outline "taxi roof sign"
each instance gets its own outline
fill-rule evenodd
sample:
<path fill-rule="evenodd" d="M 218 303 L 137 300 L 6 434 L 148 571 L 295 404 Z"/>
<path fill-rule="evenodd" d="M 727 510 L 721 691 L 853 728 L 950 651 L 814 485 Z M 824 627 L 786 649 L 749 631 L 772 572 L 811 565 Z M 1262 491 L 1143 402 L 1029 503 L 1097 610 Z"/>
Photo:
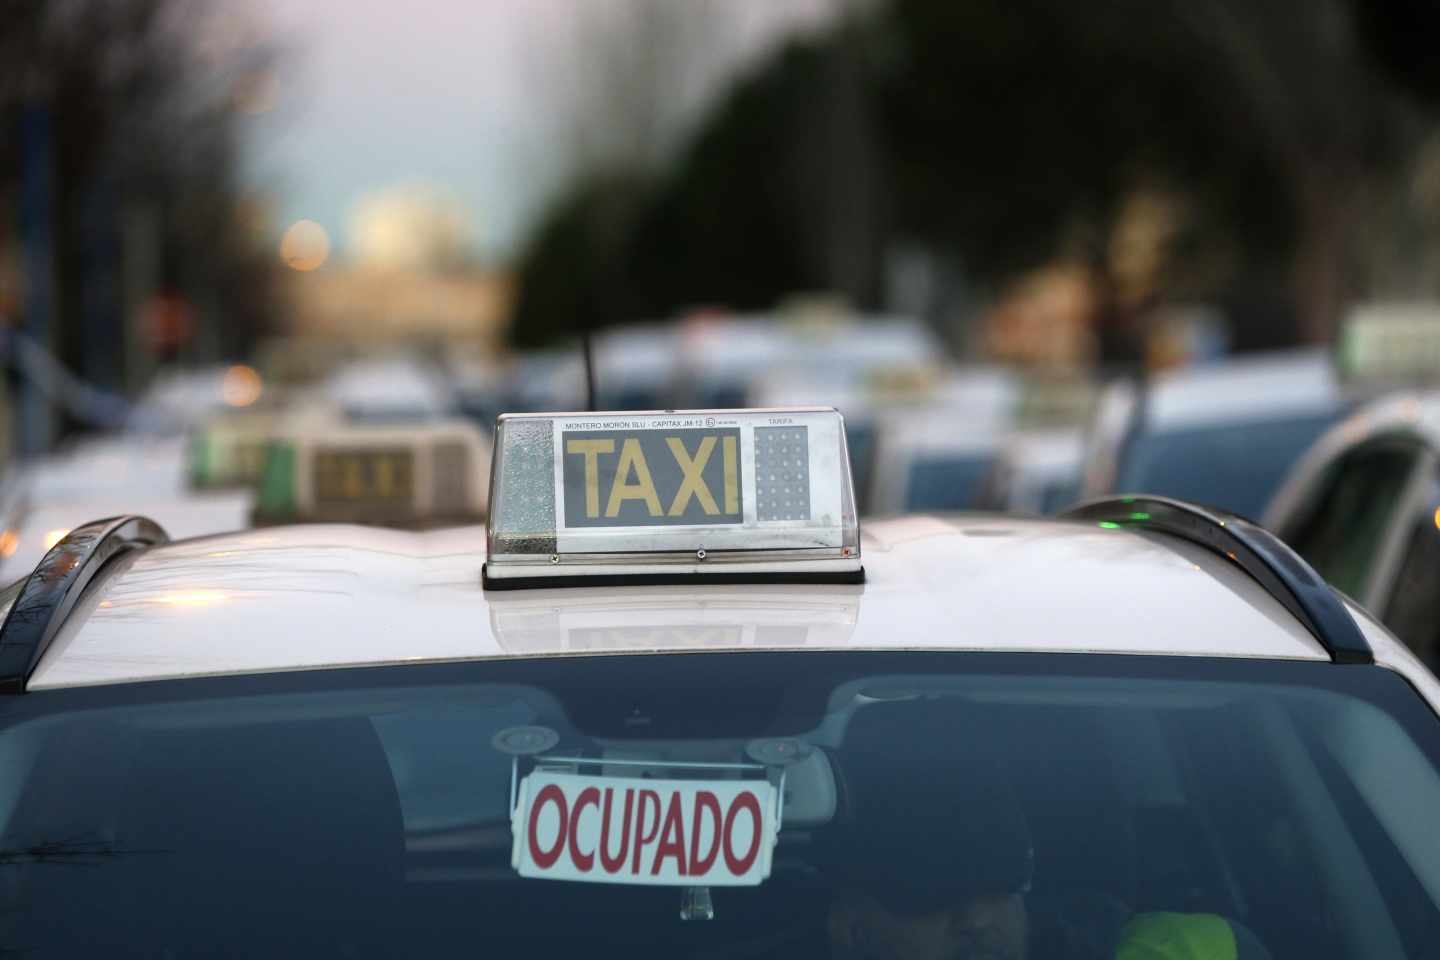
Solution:
<path fill-rule="evenodd" d="M 1349 379 L 1388 382 L 1425 382 L 1440 376 L 1440 303 L 1373 303 L 1355 307 L 1345 319 L 1339 337 L 1338 360 L 1341 373 Z"/>
<path fill-rule="evenodd" d="M 477 523 L 485 514 L 491 445 L 484 431 L 466 419 L 364 426 L 321 418 L 296 421 L 273 435 L 267 448 L 252 521 L 259 525 L 299 522 L 352 522 L 408 528 Z"/>
<path fill-rule="evenodd" d="M 807 407 L 774 409 L 530 414 L 507 414 L 498 418 L 492 472 L 485 585 L 490 589 L 581 584 L 577 581 L 653 582 L 707 580 L 773 582 L 785 580 L 859 582 L 864 578 L 843 417 L 833 408 Z"/>

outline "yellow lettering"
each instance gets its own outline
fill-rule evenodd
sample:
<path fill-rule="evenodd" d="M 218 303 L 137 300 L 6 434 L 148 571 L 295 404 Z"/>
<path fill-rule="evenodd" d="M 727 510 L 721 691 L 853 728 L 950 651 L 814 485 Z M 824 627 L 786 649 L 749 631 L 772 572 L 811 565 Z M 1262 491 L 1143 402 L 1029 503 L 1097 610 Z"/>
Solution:
<path fill-rule="evenodd" d="M 599 518 L 598 455 L 614 453 L 614 439 L 568 439 L 566 447 L 567 454 L 584 456 L 586 512 L 587 518 Z"/>
<path fill-rule="evenodd" d="M 723 439 L 723 466 L 725 509 L 726 514 L 733 515 L 739 513 L 739 500 L 737 443 L 735 437 L 726 435 Z"/>
<path fill-rule="evenodd" d="M 681 516 L 692 495 L 698 499 L 704 512 L 708 515 L 719 514 L 719 507 L 704 481 L 703 471 L 714 449 L 715 441 L 714 436 L 702 438 L 696 454 L 692 460 L 680 439 L 675 437 L 666 438 L 666 442 L 683 474 L 683 479 L 668 512 L 669 517 Z"/>
<path fill-rule="evenodd" d="M 354 457 L 348 457 L 343 461 L 344 469 L 342 485 L 347 499 L 358 499 L 364 496 L 365 487 L 361 464 Z"/>
<path fill-rule="evenodd" d="M 393 496 L 395 485 L 394 474 L 396 466 L 394 458 L 387 456 L 382 456 L 377 458 L 375 465 L 375 483 L 376 493 L 379 497 L 388 499 Z"/>
<path fill-rule="evenodd" d="M 614 480 L 605 513 L 606 518 L 613 518 L 617 516 L 624 501 L 633 499 L 644 500 L 651 517 L 662 516 L 662 509 L 645 459 L 638 440 L 631 437 L 623 442 Z M 637 482 L 631 482 L 627 479 L 633 470 Z"/>

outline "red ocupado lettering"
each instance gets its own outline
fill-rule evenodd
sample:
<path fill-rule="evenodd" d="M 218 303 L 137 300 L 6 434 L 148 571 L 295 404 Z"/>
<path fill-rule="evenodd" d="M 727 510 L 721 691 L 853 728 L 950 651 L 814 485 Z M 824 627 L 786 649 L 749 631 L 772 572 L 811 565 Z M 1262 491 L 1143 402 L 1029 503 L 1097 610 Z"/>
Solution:
<path fill-rule="evenodd" d="M 747 789 L 736 794 L 725 808 L 713 790 L 697 790 L 687 814 L 680 792 L 670 793 L 667 803 L 655 789 L 613 788 L 584 787 L 571 804 L 559 785 L 551 783 L 541 788 L 531 805 L 526 826 L 530 862 L 540 869 L 551 869 L 568 856 L 568 865 L 581 874 L 593 872 L 659 875 L 667 862 L 681 876 L 704 877 L 721 861 L 730 875 L 741 876 L 753 867 L 761 849 L 763 824 L 762 806 L 757 794 Z M 582 841 L 581 817 L 586 814 L 600 817 L 598 839 L 587 844 Z M 539 823 L 547 808 L 553 808 L 558 828 L 554 837 L 540 838 Z M 748 818 L 749 842 L 743 850 L 735 847 L 736 826 Z M 701 832 L 708 829 L 708 845 Z"/>

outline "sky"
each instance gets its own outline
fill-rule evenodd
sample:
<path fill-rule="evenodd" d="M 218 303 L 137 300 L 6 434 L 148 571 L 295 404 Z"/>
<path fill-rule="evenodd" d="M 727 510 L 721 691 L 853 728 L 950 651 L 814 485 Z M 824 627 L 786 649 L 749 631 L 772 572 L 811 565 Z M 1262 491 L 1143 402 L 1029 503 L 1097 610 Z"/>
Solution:
<path fill-rule="evenodd" d="M 420 186 L 453 207 L 466 225 L 476 254 L 498 260 L 515 251 L 538 207 L 567 170 L 562 150 L 564 104 L 580 81 L 584 47 L 596 24 L 615 23 L 626 0 L 261 0 L 257 15 L 282 49 L 278 91 L 273 110 L 247 120 L 247 173 L 252 187 L 269 201 L 277 232 L 301 218 L 320 222 L 342 254 L 353 246 L 346 234 L 355 206 L 365 198 L 406 185 Z M 714 35 L 688 84 L 691 103 L 703 103 L 732 75 L 791 31 L 813 29 L 830 15 L 838 0 L 661 0 L 676 4 L 717 3 L 729 29 Z"/>

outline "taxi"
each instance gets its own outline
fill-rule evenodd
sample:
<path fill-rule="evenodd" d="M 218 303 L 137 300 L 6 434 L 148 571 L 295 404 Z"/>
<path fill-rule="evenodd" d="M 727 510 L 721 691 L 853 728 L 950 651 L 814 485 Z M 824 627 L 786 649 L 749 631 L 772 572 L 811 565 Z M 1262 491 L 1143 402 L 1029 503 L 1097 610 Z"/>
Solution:
<path fill-rule="evenodd" d="M 1118 491 L 1141 490 L 1205 502 L 1250 517 L 1259 517 L 1289 468 L 1321 433 L 1346 414 L 1350 402 L 1327 350 L 1309 348 L 1246 356 L 1209 365 L 1166 371 L 1142 386 L 1128 380 L 1111 383 L 1098 402 L 1082 470 L 1084 496 L 1095 496 Z"/>
<path fill-rule="evenodd" d="M 1028 515 L 1054 514 L 1078 501 L 1081 484 L 1086 438 L 1082 425 L 1095 419 L 1100 389 L 1089 379 L 1051 375 L 1027 381 L 1023 390 L 1013 429 L 1005 440 L 998 458 L 984 482 L 979 504 L 982 508 Z"/>
<path fill-rule="evenodd" d="M 144 517 L 120 516 L 79 527 L 0 597 L 0 852 L 3 943 L 15 952 L 51 955 L 818 957 L 1075 958 L 1430 957 L 1440 915 L 1440 685 L 1411 652 L 1268 532 L 1243 520 L 1169 499 L 1115 498 L 1086 503 L 1060 519 L 909 516 L 857 524 L 842 417 L 831 408 L 503 416 L 498 422 L 487 525 L 420 532 L 312 524 L 176 542 Z"/>
<path fill-rule="evenodd" d="M 478 521 L 485 516 L 491 445 L 485 431 L 466 419 L 427 419 L 419 422 L 363 423 L 328 415 L 324 409 L 303 409 L 272 432 L 265 449 L 252 518 L 256 525 L 305 522 L 355 523 L 418 528 Z"/>
<path fill-rule="evenodd" d="M 1267 525 L 1288 542 L 1329 581 L 1367 607 L 1432 667 L 1440 663 L 1440 391 L 1408 391 L 1373 402 L 1323 435 L 1290 472 L 1264 517 Z"/>
<path fill-rule="evenodd" d="M 325 402 L 338 408 L 345 419 L 356 423 L 385 424 L 426 421 L 452 417 L 460 413 L 460 403 L 452 384 L 442 372 L 416 358 L 400 354 L 352 361 L 336 369 L 317 389 Z"/>
<path fill-rule="evenodd" d="M 99 516 L 138 510 L 162 523 L 174 536 L 189 537 L 240 530 L 248 525 L 253 499 L 249 491 L 233 489 L 189 490 L 185 485 L 186 445 L 180 437 L 125 433 L 85 439 L 57 452 L 17 463 L 0 489 L 0 578 L 8 579 L 28 573 L 67 532 Z"/>
<path fill-rule="evenodd" d="M 1440 379 L 1440 310 L 1429 304 L 1371 303 L 1353 307 L 1341 326 L 1336 354 L 1339 371 L 1352 391 L 1378 397 L 1325 433 L 1291 469 L 1263 517 L 1267 525 L 1294 546 L 1328 580 L 1366 606 L 1432 667 L 1440 663 L 1440 524 L 1440 393 L 1434 386 Z"/>
<path fill-rule="evenodd" d="M 271 436 L 284 419 L 283 407 L 277 405 L 254 409 L 228 411 L 209 416 L 190 433 L 187 452 L 187 477 L 191 490 L 238 489 L 253 489 L 258 485 L 264 466 L 266 453 Z"/>
<path fill-rule="evenodd" d="M 981 504 L 984 508 L 1019 514 L 1054 514 L 1078 500 L 1084 433 L 1078 428 L 1050 427 L 1018 430 L 1006 440 L 998 459 L 984 483 Z"/>
<path fill-rule="evenodd" d="M 873 480 L 868 503 L 871 511 L 882 514 L 973 509 L 980 505 L 988 481 L 1005 447 L 1024 386 L 1007 370 L 981 367 L 949 371 L 920 403 L 907 407 L 891 407 L 880 414 L 876 430 Z"/>

